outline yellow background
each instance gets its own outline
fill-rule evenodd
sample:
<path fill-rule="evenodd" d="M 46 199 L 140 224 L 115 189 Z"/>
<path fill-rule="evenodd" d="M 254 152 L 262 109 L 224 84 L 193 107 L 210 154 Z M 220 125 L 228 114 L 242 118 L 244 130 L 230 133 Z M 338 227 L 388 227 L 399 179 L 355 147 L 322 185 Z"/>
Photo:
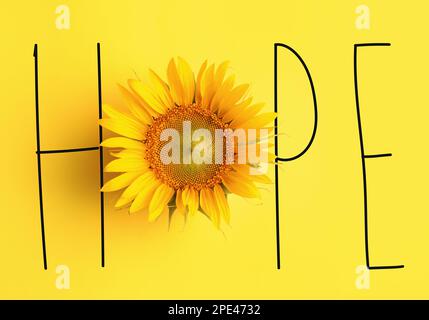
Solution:
<path fill-rule="evenodd" d="M 429 222 L 427 198 L 428 158 L 426 143 L 428 109 L 426 76 L 428 71 L 427 19 L 428 1 L 364 0 L 371 12 L 371 30 L 358 30 L 355 26 L 357 1 L 230 1 L 87 1 L 67 0 L 63 1 L 11 2 L 3 3 L 0 15 L 1 39 L 0 61 L 1 195 L 0 219 L 0 298 L 128 298 L 159 299 L 251 298 L 268 299 L 305 298 L 429 298 L 429 253 L 426 246 L 429 240 Z M 179 55 L 187 59 L 196 70 L 205 59 L 216 63 L 228 59 L 241 82 L 249 82 L 256 101 L 266 102 L 268 111 L 273 105 L 273 43 L 280 42 L 293 46 L 305 60 L 313 76 L 319 105 L 320 121 L 315 143 L 303 158 L 280 167 L 282 270 L 276 270 L 275 219 L 273 185 L 263 189 L 262 204 L 231 196 L 232 226 L 219 233 L 203 216 L 168 232 L 166 218 L 150 225 L 143 214 L 130 215 L 112 208 L 118 193 L 106 196 L 106 268 L 100 268 L 98 152 L 42 156 L 47 247 L 49 268 L 43 271 L 38 202 L 34 94 L 33 44 L 39 43 L 40 114 L 42 150 L 96 146 L 98 141 L 96 42 L 102 42 L 103 101 L 123 106 L 116 86 L 148 66 L 164 75 L 169 58 Z M 282 156 L 292 156 L 304 146 L 311 132 L 312 112 L 310 89 L 303 70 L 291 53 L 279 51 L 279 96 L 280 150 Z M 365 264 L 364 243 L 362 177 L 353 84 L 353 44 L 361 42 L 392 42 L 391 48 L 365 48 L 360 51 L 359 75 L 365 147 L 368 153 L 393 152 L 393 158 L 367 160 L 368 173 L 371 264 L 405 264 L 405 269 L 370 271 L 370 290 L 358 290 L 355 285 L 357 266 Z M 72 273 L 70 290 L 58 290 L 55 285 L 57 265 L 67 265 Z M 71 17 L 71 30 L 56 30 L 56 6 L 69 5 Z"/>

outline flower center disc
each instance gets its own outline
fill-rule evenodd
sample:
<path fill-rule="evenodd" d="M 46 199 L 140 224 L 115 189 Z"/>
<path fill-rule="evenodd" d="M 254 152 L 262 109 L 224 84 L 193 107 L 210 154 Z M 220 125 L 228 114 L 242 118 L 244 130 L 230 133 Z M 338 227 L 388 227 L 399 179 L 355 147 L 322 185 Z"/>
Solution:
<path fill-rule="evenodd" d="M 222 143 L 224 149 L 224 141 L 216 141 L 224 138 L 216 138 L 215 133 L 215 129 L 226 129 L 225 124 L 221 122 L 217 116 L 209 110 L 194 104 L 186 107 L 177 106 L 155 119 L 147 132 L 145 141 L 146 149 L 146 157 L 151 168 L 159 179 L 174 189 L 182 189 L 186 187 L 192 187 L 198 190 L 204 187 L 212 187 L 216 184 L 220 183 L 222 174 L 228 167 L 224 164 L 216 164 L 214 160 L 215 158 L 215 147 L 216 143 Z M 193 133 L 199 129 L 207 129 L 211 136 L 211 144 L 206 147 L 210 148 L 212 156 L 210 163 L 205 163 L 197 164 L 192 159 L 192 153 L 196 145 L 202 143 L 210 143 L 205 140 L 194 141 L 190 142 L 191 148 L 191 154 L 187 151 L 183 149 L 184 139 L 191 141 Z M 176 149 L 180 154 L 180 159 L 179 163 L 170 163 L 166 164 L 161 158 L 162 150 L 165 145 L 168 151 L 166 144 L 172 144 L 172 138 L 169 134 L 166 142 L 161 140 L 161 133 L 167 129 L 174 129 L 178 134 L 180 141 L 175 141 Z M 184 130 L 185 126 L 189 127 L 190 123 L 190 134 Z M 184 162 L 185 158 L 190 160 Z"/>

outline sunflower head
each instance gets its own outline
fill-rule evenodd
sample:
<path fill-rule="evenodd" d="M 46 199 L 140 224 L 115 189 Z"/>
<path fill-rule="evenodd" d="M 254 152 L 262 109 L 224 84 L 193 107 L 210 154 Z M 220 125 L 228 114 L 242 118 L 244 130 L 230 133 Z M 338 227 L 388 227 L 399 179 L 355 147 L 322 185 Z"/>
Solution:
<path fill-rule="evenodd" d="M 264 104 L 252 104 L 252 98 L 248 96 L 248 84 L 235 85 L 234 75 L 227 75 L 228 61 L 216 66 L 203 63 L 196 78 L 186 60 L 179 58 L 170 60 L 167 70 L 167 82 L 150 69 L 146 81 L 128 80 L 129 89 L 119 85 L 129 112 L 125 113 L 109 105 L 103 105 L 105 117 L 100 120 L 100 125 L 118 135 L 103 141 L 101 145 L 112 149 L 112 155 L 116 158 L 105 166 L 105 172 L 115 172 L 120 174 L 103 185 L 102 192 L 109 192 L 124 189 L 115 206 L 120 208 L 128 206 L 131 213 L 143 210 L 147 211 L 149 220 L 153 221 L 163 213 L 193 215 L 199 212 L 205 214 L 218 228 L 222 220 L 229 223 L 230 211 L 226 196 L 231 193 L 250 198 L 259 197 L 259 190 L 254 183 L 270 183 L 270 179 L 262 174 L 251 174 L 252 170 L 260 165 L 261 158 L 251 160 L 248 155 L 254 151 L 260 155 L 265 138 L 258 132 L 248 136 L 246 132 L 261 130 L 275 119 L 275 113 L 261 113 Z"/>

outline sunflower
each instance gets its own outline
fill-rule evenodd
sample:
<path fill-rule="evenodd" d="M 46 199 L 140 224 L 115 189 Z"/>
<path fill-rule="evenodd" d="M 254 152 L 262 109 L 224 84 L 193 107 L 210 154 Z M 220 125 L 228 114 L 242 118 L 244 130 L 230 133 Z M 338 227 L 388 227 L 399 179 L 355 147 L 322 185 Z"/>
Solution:
<path fill-rule="evenodd" d="M 163 214 L 172 214 L 195 215 L 198 211 L 205 215 L 219 228 L 222 220 L 229 224 L 230 212 L 227 197 L 230 193 L 249 198 L 257 198 L 261 195 L 255 183 L 272 183 L 266 175 L 249 175 L 249 169 L 261 164 L 248 162 L 242 163 L 219 161 L 212 163 L 165 163 L 161 158 L 160 154 L 165 142 L 160 138 L 163 130 L 169 128 L 181 130 L 185 120 L 192 124 L 193 129 L 204 128 L 213 134 L 218 129 L 252 128 L 256 129 L 263 128 L 272 123 L 275 113 L 261 113 L 264 104 L 252 104 L 252 98 L 248 94 L 249 85 L 245 84 L 235 85 L 235 76 L 227 74 L 229 63 L 225 62 L 218 65 L 203 63 L 196 78 L 188 63 L 181 58 L 170 60 L 167 70 L 167 82 L 150 69 L 145 81 L 133 79 L 128 80 L 128 88 L 118 85 L 127 105 L 127 112 L 123 112 L 115 107 L 104 104 L 103 109 L 105 116 L 99 121 L 102 127 L 119 135 L 104 140 L 100 146 L 114 149 L 111 154 L 115 159 L 105 166 L 105 171 L 120 174 L 103 185 L 102 192 L 111 192 L 124 189 L 114 207 L 121 208 L 128 207 L 130 213 L 146 210 L 149 221 L 153 221 Z M 246 144 L 259 144 L 261 140 L 257 139 Z"/>

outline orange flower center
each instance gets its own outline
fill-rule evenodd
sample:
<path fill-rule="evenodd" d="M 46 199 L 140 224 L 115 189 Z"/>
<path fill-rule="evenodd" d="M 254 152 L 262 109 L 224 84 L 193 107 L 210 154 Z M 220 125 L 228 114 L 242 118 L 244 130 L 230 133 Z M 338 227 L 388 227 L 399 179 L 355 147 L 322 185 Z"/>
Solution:
<path fill-rule="evenodd" d="M 224 129 L 228 127 L 212 112 L 195 104 L 185 107 L 177 106 L 169 110 L 167 113 L 156 118 L 149 128 L 144 141 L 146 148 L 146 159 L 148 160 L 150 167 L 158 178 L 166 184 L 175 189 L 182 189 L 186 187 L 192 187 L 197 190 L 199 190 L 204 187 L 211 187 L 222 182 L 222 176 L 226 170 L 230 170 L 230 166 L 225 163 L 225 144 L 224 137 L 220 137 L 215 134 L 216 129 Z M 207 143 L 207 141 L 197 141 L 189 140 L 197 129 L 204 129 L 211 133 L 211 143 L 206 146 L 211 149 L 212 159 L 211 163 L 195 163 L 192 159 L 192 154 L 199 143 L 201 148 L 201 143 Z M 215 163 L 216 146 L 219 142 L 223 149 L 222 163 Z M 168 140 L 162 134 L 167 132 L 166 129 L 174 129 L 168 132 L 177 132 L 178 141 L 174 141 L 174 135 L 169 136 Z M 167 163 L 162 155 L 165 150 L 170 150 L 169 156 L 173 159 L 180 160 Z M 168 143 L 170 147 L 176 145 L 176 149 L 166 149 Z M 179 157 L 171 155 L 174 152 L 180 152 Z M 189 145 L 189 148 L 185 149 L 184 145 Z"/>

